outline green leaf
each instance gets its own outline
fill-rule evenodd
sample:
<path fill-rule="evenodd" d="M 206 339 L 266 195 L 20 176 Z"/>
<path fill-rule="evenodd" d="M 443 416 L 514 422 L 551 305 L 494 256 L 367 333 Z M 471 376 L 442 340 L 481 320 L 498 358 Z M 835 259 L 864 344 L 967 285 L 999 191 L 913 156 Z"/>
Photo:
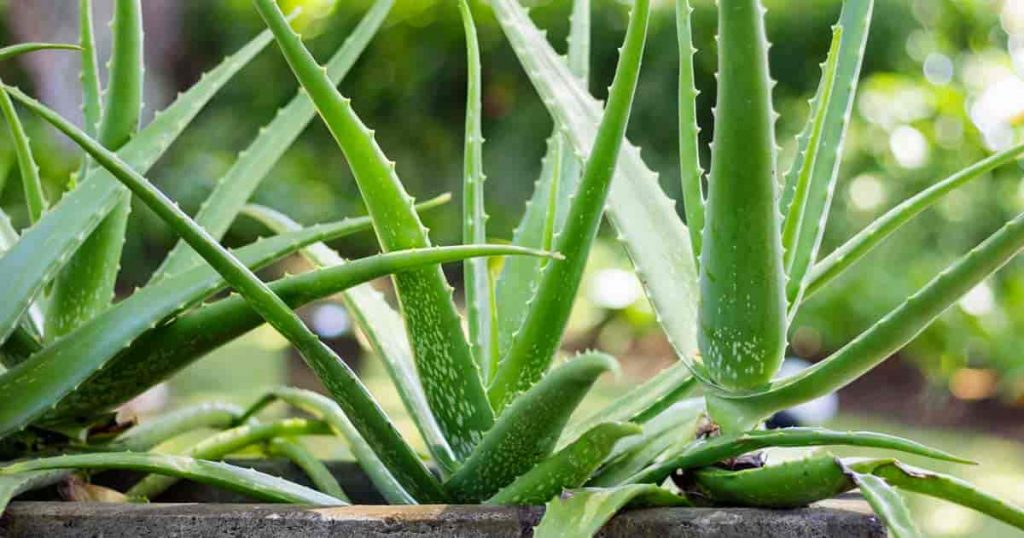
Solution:
<path fill-rule="evenodd" d="M 633 482 L 659 483 L 675 471 L 705 467 L 735 457 L 768 447 L 802 447 L 835 445 L 868 447 L 899 451 L 943 461 L 969 464 L 973 462 L 925 445 L 895 436 L 872 432 L 840 432 L 817 428 L 787 428 L 772 430 L 755 430 L 736 435 L 720 436 L 694 443 L 677 456 L 651 466 L 629 480 Z"/>
<path fill-rule="evenodd" d="M 223 431 L 204 439 L 187 451 L 185 455 L 196 460 L 221 460 L 229 455 L 254 445 L 265 443 L 274 438 L 279 437 L 326 434 L 330 431 L 325 422 L 291 418 L 263 424 L 252 422 Z M 126 493 L 129 498 L 154 499 L 179 480 L 174 475 L 151 475 L 145 477 L 130 488 Z"/>
<path fill-rule="evenodd" d="M 460 318 L 452 298 L 452 291 L 439 267 L 428 267 L 393 276 L 422 383 L 432 410 L 457 457 L 465 458 L 493 423 L 493 417 L 477 366 L 463 332 Z M 381 248 L 386 251 L 429 247 L 430 242 L 426 231 L 412 207 L 412 201 L 397 176 L 394 164 L 386 158 L 370 131 L 356 115 L 349 100 L 342 97 L 287 22 L 274 0 L 254 0 L 258 10 L 274 34 L 280 48 L 299 81 L 307 91 L 349 163 L 365 203 L 373 219 Z"/>
<path fill-rule="evenodd" d="M 760 0 L 721 0 L 719 7 L 719 80 L 711 167 L 702 246 L 699 344 L 703 363 L 713 383 L 729 390 L 748 389 L 768 383 L 782 365 L 786 343 L 785 275 L 783 271 L 779 216 L 776 205 L 775 116 L 772 103 L 763 7 Z"/>
<path fill-rule="evenodd" d="M 344 506 L 343 501 L 286 480 L 249 469 L 245 469 L 220 462 L 196 460 L 187 457 L 141 453 L 100 453 L 52 457 L 30 460 L 13 464 L 0 468 L 0 475 L 11 475 L 33 471 L 59 469 L 94 469 L 99 470 L 122 469 L 163 474 L 228 489 L 262 501 L 327 506 Z"/>
<path fill-rule="evenodd" d="M 183 311 L 224 286 L 224 279 L 209 267 L 198 267 L 176 279 L 143 289 L 97 316 L 0 377 L 0 393 L 9 394 L 15 403 L 0 410 L 0 437 L 23 426 L 48 411 L 72 390 L 79 388 L 69 407 L 87 416 L 109 407 L 97 407 L 97 400 L 113 405 L 121 404 L 125 399 L 110 401 L 111 397 L 121 396 L 108 385 L 93 386 L 88 379 L 98 369 L 102 376 L 121 372 L 124 363 L 114 363 L 107 369 L 100 369 L 134 340 L 163 321 Z M 259 268 L 304 245 L 353 228 L 349 223 L 317 227 L 257 242 L 237 251 L 243 262 Z M 145 374 L 126 378 L 133 396 L 149 388 Z M 146 373 L 159 364 L 152 356 L 136 356 L 132 365 Z M 167 344 L 167 350 L 179 347 L 182 341 Z M 65 406 L 60 404 L 56 412 L 60 414 Z"/>
<path fill-rule="evenodd" d="M 0 475 L 0 515 L 2 515 L 10 501 L 15 497 L 21 494 L 32 490 L 45 488 L 63 481 L 67 477 L 68 473 L 62 470 L 49 470 L 47 471 L 33 471 L 6 475 Z"/>
<path fill-rule="evenodd" d="M 697 382 L 690 374 L 685 364 L 678 363 L 663 370 L 644 383 L 636 387 L 585 418 L 571 424 L 563 434 L 562 441 L 566 442 L 574 439 L 600 422 L 615 421 L 625 421 L 642 423 L 683 399 L 696 388 Z"/>
<path fill-rule="evenodd" d="M 466 461 L 444 485 L 456 502 L 476 502 L 489 498 L 551 454 L 570 415 L 602 374 L 617 369 L 618 365 L 612 357 L 598 353 L 589 353 L 569 360 L 545 376 L 542 380 L 512 402 Z"/>
<path fill-rule="evenodd" d="M 25 198 L 31 223 L 34 224 L 40 220 L 48 205 L 42 186 L 39 173 L 39 169 L 32 152 L 29 138 L 9 96 L 6 92 L 0 91 L 0 111 L 8 125 L 18 163 Z"/>
<path fill-rule="evenodd" d="M 24 233 L 22 239 L 10 251 L 0 258 L 0 278 L 5 284 L 4 302 L 0 302 L 0 342 L 5 340 L 38 293 L 115 204 L 119 190 L 119 184 L 100 180 L 104 172 L 93 181 L 84 182 L 67 194 L 35 225 Z M 160 114 L 119 152 L 119 156 L 137 170 L 148 170 L 205 105 L 231 77 L 271 41 L 270 33 L 266 31 L 209 73 Z"/>
<path fill-rule="evenodd" d="M 64 400 L 44 419 L 48 421 L 86 416 L 115 407 L 167 378 L 212 350 L 261 325 L 265 320 L 241 297 L 232 297 L 206 306 L 171 323 L 154 328 L 147 326 L 139 328 L 146 333 Z M 287 278 L 272 284 L 272 289 L 290 306 L 297 306 L 341 292 L 348 288 L 389 274 L 429 264 L 460 261 L 471 255 L 498 255 L 527 252 L 517 247 L 490 245 L 482 246 L 437 247 L 428 249 L 395 252 L 354 261 L 345 265 Z M 168 292 L 193 275 L 187 273 L 147 287 L 123 302 L 132 302 L 134 308 L 154 308 L 176 299 Z M 130 311 L 122 311 L 120 303 L 108 312 L 119 312 L 120 319 L 115 326 L 107 319 L 87 326 L 124 328 L 122 324 L 132 324 L 159 316 L 132 316 Z M 116 344 L 107 346 L 106 351 L 90 348 L 90 356 L 119 350 L 126 345 L 122 337 L 111 337 Z M 81 360 L 79 355 L 66 351 L 71 357 L 62 357 L 62 361 Z M 90 341 L 95 335 L 80 335 L 81 341 Z M 77 371 L 66 368 L 57 371 Z"/>
<path fill-rule="evenodd" d="M 917 468 L 893 460 L 883 461 L 856 462 L 848 464 L 854 471 L 876 475 L 891 485 L 903 490 L 930 496 L 973 509 L 1020 529 L 1024 530 L 1024 509 L 981 491 L 971 484 L 954 477 Z"/>
<path fill-rule="evenodd" d="M 918 538 L 923 536 L 917 528 L 902 497 L 885 480 L 873 475 L 852 473 L 852 478 L 862 494 L 874 511 L 885 524 L 893 538 Z"/>
<path fill-rule="evenodd" d="M 679 148 L 683 201 L 687 225 L 689 230 L 695 267 L 699 265 L 705 217 L 705 203 L 702 184 L 704 173 L 700 163 L 699 140 L 700 128 L 697 117 L 697 100 L 699 93 L 695 86 L 693 61 L 696 50 L 693 45 L 691 18 L 693 9 L 688 0 L 676 0 L 676 22 L 679 51 Z"/>
<path fill-rule="evenodd" d="M 983 160 L 931 186 L 901 203 L 873 222 L 827 256 L 813 267 L 808 277 L 807 287 L 803 296 L 805 300 L 828 284 L 871 251 L 882 242 L 923 211 L 936 203 L 957 188 L 995 169 L 1019 159 L 1024 152 L 1024 143 Z"/>
<path fill-rule="evenodd" d="M 697 348 L 696 337 L 698 284 L 688 232 L 676 213 L 674 202 L 661 191 L 656 175 L 645 166 L 636 147 L 624 143 L 608 199 L 608 214 L 626 247 L 665 332 L 681 360 L 692 367 Z M 517 0 L 490 0 L 498 21 L 524 69 L 553 117 L 564 126 L 575 150 L 584 155 L 590 154 L 602 109 L 600 103 L 589 94 L 584 83 L 572 74 L 528 16 Z"/>
<path fill-rule="evenodd" d="M 649 0 L 638 0 L 633 6 L 620 58 L 609 94 L 608 105 L 597 132 L 593 150 L 585 165 L 578 189 L 572 201 L 564 228 L 557 236 L 556 249 L 567 258 L 563 262 L 546 264 L 537 290 L 522 325 L 501 363 L 488 392 L 493 409 L 499 413 L 521 392 L 528 389 L 541 378 L 553 362 L 561 341 L 590 250 L 598 230 L 630 114 L 642 60 L 650 11 Z"/>
<path fill-rule="evenodd" d="M 174 437 L 190 431 L 206 428 L 222 429 L 236 424 L 245 410 L 234 404 L 215 402 L 188 406 L 134 426 L 117 437 L 111 444 L 116 447 L 128 451 L 146 451 Z"/>
<path fill-rule="evenodd" d="M 212 238 L 177 206 L 145 178 L 130 168 L 125 162 L 48 108 L 26 96 L 24 102 L 37 113 L 68 136 L 89 153 L 102 166 L 110 171 L 180 236 L 186 240 L 270 325 L 292 343 L 348 415 L 360 417 L 356 427 L 406 489 L 417 499 L 430 500 L 443 497 L 433 477 L 404 441 L 383 411 L 351 369 L 307 327 L 293 311 L 243 264 Z M 281 17 L 282 24 L 289 24 Z"/>
<path fill-rule="evenodd" d="M 275 400 L 281 400 L 326 422 L 334 434 L 344 439 L 360 466 L 370 479 L 377 491 L 391 504 L 415 504 L 416 500 L 407 493 L 390 472 L 371 447 L 365 441 L 339 406 L 328 398 L 311 391 L 282 387 L 273 390 L 249 409 L 248 415 L 255 414 Z"/>
<path fill-rule="evenodd" d="M 554 242 L 554 235 L 563 228 L 573 194 L 577 191 L 581 170 L 581 159 L 559 120 L 555 117 L 555 126 L 547 141 L 547 150 L 542 160 L 542 170 L 519 223 L 513 233 L 513 243 L 522 246 L 551 249 Z M 506 260 L 496 284 L 496 304 L 499 315 L 499 350 L 508 350 L 526 315 L 540 279 L 542 260 L 519 257 Z M 567 62 L 569 71 L 585 88 L 589 78 L 591 15 L 591 0 L 574 0 L 570 17 Z M 488 372 L 489 383 L 498 367 L 495 363 Z"/>
<path fill-rule="evenodd" d="M 610 454 L 615 445 L 622 439 L 640 434 L 642 430 L 639 426 L 626 423 L 608 422 L 594 426 L 572 443 L 537 464 L 485 502 L 489 504 L 506 505 L 532 505 L 546 502 L 561 493 L 564 489 L 581 487 Z"/>
<path fill-rule="evenodd" d="M 82 49 L 78 45 L 57 43 L 48 43 L 31 42 L 27 43 L 21 43 L 0 48 L 0 61 L 5 61 L 26 53 L 42 50 L 78 50 Z"/>
<path fill-rule="evenodd" d="M 1013 219 L 970 252 L 965 255 L 866 331 L 824 360 L 793 376 L 773 383 L 764 391 L 739 394 L 728 394 L 712 391 L 707 396 L 710 415 L 720 424 L 726 423 L 739 428 L 748 427 L 777 411 L 807 402 L 840 389 L 872 369 L 912 340 L 958 299 L 998 270 L 1024 248 L 1024 213 Z"/>
<path fill-rule="evenodd" d="M 694 442 L 704 410 L 703 399 L 693 399 L 675 404 L 643 425 L 643 434 L 619 443 L 599 472 L 595 473 L 587 486 L 608 487 L 622 484 L 656 460 L 681 451 Z"/>
<path fill-rule="evenodd" d="M 108 307 L 113 299 L 131 204 L 130 192 L 118 185 L 118 200 L 114 208 L 82 244 L 57 276 L 52 291 L 47 312 L 47 337 L 52 340 L 63 335 Z M 143 37 L 141 0 L 115 0 L 112 27 L 113 41 L 104 111 L 98 133 L 98 141 L 110 150 L 119 150 L 138 130 L 142 108 L 143 86 Z M 96 181 L 106 181 L 116 186 L 114 179 L 96 177 Z M 88 171 L 83 181 L 95 180 Z"/>
<path fill-rule="evenodd" d="M 91 136 L 97 136 L 102 115 L 101 88 L 99 78 L 97 54 L 95 40 L 92 7 L 92 0 L 79 0 L 79 16 L 78 20 L 79 28 L 79 44 L 81 51 L 81 66 L 80 79 L 83 95 L 83 111 L 85 131 Z M 79 177 L 83 179 L 87 171 L 88 159 L 85 159 Z"/>
<path fill-rule="evenodd" d="M 691 499 L 700 499 L 705 503 L 715 505 L 756 507 L 779 509 L 799 508 L 855 488 L 849 475 L 835 457 L 828 453 L 768 466 L 738 471 L 709 467 L 694 470 L 686 479 L 690 481 L 684 489 L 684 494 Z"/>
<path fill-rule="evenodd" d="M 285 438 L 275 438 L 269 442 L 268 451 L 270 455 L 285 458 L 301 469 L 308 476 L 315 487 L 321 492 L 346 502 L 351 502 L 336 479 L 324 463 L 318 459 L 303 445 L 297 440 Z"/>
<path fill-rule="evenodd" d="M 806 283 L 806 273 L 816 259 L 830 209 L 847 128 L 851 115 L 873 11 L 874 0 L 845 0 L 838 23 L 843 30 L 839 46 L 835 79 L 819 145 L 816 151 L 810 177 L 810 183 L 799 236 L 796 241 L 787 288 L 787 298 L 790 305 L 798 305 Z M 799 148 L 800 154 L 793 164 L 787 184 L 796 185 L 796 176 L 803 167 L 809 148 L 805 146 Z M 804 131 L 805 137 L 800 139 L 800 144 L 810 144 L 809 135 L 816 117 L 812 114 Z M 819 99 L 824 92 L 823 86 L 818 93 Z M 787 196 L 784 192 L 784 204 Z"/>
<path fill-rule="evenodd" d="M 548 503 L 544 517 L 534 531 L 535 538 L 589 538 L 595 535 L 615 514 L 628 505 L 636 505 L 649 507 L 660 506 L 690 506 L 689 501 L 658 486 L 643 484 L 609 488 L 587 488 L 569 491 Z"/>
<path fill-rule="evenodd" d="M 816 164 L 818 152 L 822 150 L 821 142 L 835 84 L 840 45 L 843 31 L 841 25 L 833 28 L 833 36 L 826 62 L 823 66 L 821 93 L 817 97 L 811 123 L 811 129 L 806 150 L 802 156 L 802 165 L 799 171 L 794 189 L 792 202 L 789 206 L 784 223 L 782 237 L 784 253 L 784 264 L 787 274 L 792 271 L 797 242 L 805 222 L 807 199 L 811 186 L 811 176 Z"/>
<path fill-rule="evenodd" d="M 463 191 L 463 244 L 485 244 L 487 240 L 486 225 L 488 218 L 486 213 L 484 183 L 486 178 L 483 169 L 483 138 L 481 124 L 481 96 L 482 90 L 480 53 L 476 27 L 468 3 L 464 0 L 460 0 L 458 4 L 465 32 L 467 60 L 467 101 L 465 119 L 465 145 Z M 464 284 L 470 343 L 480 371 L 485 378 L 489 377 L 489 367 L 498 361 L 498 349 L 496 315 L 493 284 L 487 259 L 466 260 L 464 264 Z"/>
<path fill-rule="evenodd" d="M 194 218 L 215 239 L 221 239 L 244 205 L 273 167 L 316 115 L 314 105 L 305 93 L 300 91 L 279 111 L 272 121 L 266 124 L 230 168 L 218 181 L 216 186 L 203 203 Z M 377 0 L 326 64 L 327 75 L 333 84 L 339 84 L 351 69 L 380 27 L 392 7 L 394 0 Z M 178 241 L 152 277 L 152 281 L 178 273 L 202 260 L 184 241 Z"/>
<path fill-rule="evenodd" d="M 446 476 L 457 467 L 456 459 L 428 405 L 427 400 L 415 368 L 415 364 L 402 319 L 371 284 L 364 284 L 342 292 L 341 297 L 355 324 L 364 337 L 360 341 L 365 343 L 383 362 L 390 378 L 435 461 Z M 249 206 L 245 213 L 278 233 L 300 229 L 299 225 L 282 213 L 263 207 Z M 343 264 L 344 260 L 333 250 L 321 243 L 312 245 L 301 251 L 308 261 L 319 267 L 335 267 Z M 435 199 L 439 203 L 446 202 L 450 197 L 446 195 Z M 427 208 L 427 203 L 416 206 L 421 211 Z M 292 305 L 286 293 L 282 297 Z M 509 259 L 519 259 L 519 255 Z"/>

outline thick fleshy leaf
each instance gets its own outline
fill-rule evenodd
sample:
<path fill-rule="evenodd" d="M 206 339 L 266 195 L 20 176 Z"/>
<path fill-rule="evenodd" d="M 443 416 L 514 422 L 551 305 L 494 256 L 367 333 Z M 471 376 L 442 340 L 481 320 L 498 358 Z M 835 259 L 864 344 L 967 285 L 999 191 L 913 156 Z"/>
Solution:
<path fill-rule="evenodd" d="M 249 415 L 257 413 L 267 405 L 276 400 L 280 400 L 327 423 L 333 433 L 344 439 L 360 466 L 370 479 L 377 491 L 391 504 L 415 504 L 416 500 L 410 496 L 388 471 L 385 466 L 355 428 L 351 421 L 337 404 L 326 397 L 312 391 L 283 387 L 272 391 L 248 410 Z"/>
<path fill-rule="evenodd" d="M 539 380 L 552 364 L 560 345 L 591 248 L 599 228 L 631 111 L 643 56 L 650 12 L 649 0 L 637 0 L 633 6 L 614 79 L 609 91 L 608 104 L 597 131 L 593 151 L 587 159 L 577 191 L 572 199 L 565 225 L 556 238 L 555 247 L 566 258 L 562 262 L 545 264 L 537 291 L 530 304 L 522 325 L 503 358 L 488 390 L 491 404 L 498 414 L 520 393 L 528 389 Z"/>
<path fill-rule="evenodd" d="M 43 190 L 39 173 L 39 169 L 32 152 L 29 138 L 9 96 L 6 92 L 0 91 L 0 111 L 7 123 L 17 159 L 25 198 L 31 224 L 38 222 L 48 207 L 48 203 Z"/>
<path fill-rule="evenodd" d="M 318 490 L 333 497 L 347 502 L 351 502 L 332 473 L 324 463 L 315 457 L 309 449 L 296 440 L 285 438 L 275 438 L 268 443 L 267 452 L 273 456 L 286 458 L 303 471 Z"/>
<path fill-rule="evenodd" d="M 874 221 L 815 265 L 809 274 L 807 286 L 803 299 L 809 298 L 870 252 L 909 221 L 959 187 L 993 170 L 1019 159 L 1024 152 L 1024 144 L 1021 144 L 979 162 L 931 186 L 901 203 Z"/>
<path fill-rule="evenodd" d="M 685 496 L 695 501 L 700 500 L 702 504 L 772 508 L 781 509 L 802 507 L 855 488 L 854 482 L 835 456 L 822 454 L 769 466 L 736 471 L 712 467 L 698 469 L 682 477 L 687 483 L 683 486 Z"/>
<path fill-rule="evenodd" d="M 220 462 L 196 460 L 187 457 L 141 453 L 98 453 L 44 458 L 24 461 L 0 468 L 0 476 L 11 476 L 32 471 L 64 469 L 93 469 L 97 470 L 122 469 L 163 474 L 224 488 L 264 501 L 329 506 L 340 506 L 346 504 L 341 500 L 300 485 L 250 469 L 246 469 Z"/>
<path fill-rule="evenodd" d="M 208 460 L 219 461 L 231 454 L 257 444 L 263 444 L 276 437 L 284 437 L 310 435 L 319 435 L 330 433 L 327 424 L 321 421 L 313 421 L 302 419 L 283 419 L 273 422 L 260 424 L 254 421 L 220 432 L 200 441 L 183 455 L 196 460 Z M 151 475 L 144 478 L 130 488 L 126 493 L 129 498 L 152 499 L 158 496 L 178 481 L 177 477 L 165 475 Z"/>
<path fill-rule="evenodd" d="M 876 476 L 853 473 L 851 477 L 875 513 L 886 525 L 892 538 L 919 538 L 923 536 L 917 528 L 902 497 L 884 480 Z"/>
<path fill-rule="evenodd" d="M 693 10 L 689 0 L 676 0 L 676 22 L 679 51 L 679 152 L 683 200 L 687 226 L 689 230 L 695 265 L 699 266 L 705 217 L 703 185 L 704 172 L 700 163 L 699 138 L 700 127 L 697 118 L 697 100 L 699 93 L 695 86 L 693 61 L 696 50 L 693 45 L 691 18 Z"/>
<path fill-rule="evenodd" d="M 835 445 L 868 447 L 899 451 L 939 460 L 961 463 L 974 463 L 948 453 L 899 437 L 871 432 L 841 432 L 815 428 L 788 428 L 773 430 L 754 430 L 737 435 L 716 437 L 693 444 L 677 456 L 651 466 L 632 478 L 633 482 L 659 483 L 676 470 L 696 469 L 768 447 L 802 447 Z"/>
<path fill-rule="evenodd" d="M 384 362 L 387 371 L 405 407 L 415 423 L 433 458 L 446 476 L 458 466 L 455 457 L 430 409 L 416 370 L 412 353 L 401 317 L 371 284 L 364 284 L 342 292 L 341 297 L 355 324 L 364 337 L 361 341 Z M 246 213 L 277 233 L 299 229 L 300 225 L 281 213 L 264 207 L 249 206 Z M 304 248 L 301 252 L 308 261 L 318 267 L 336 267 L 345 262 L 335 251 L 321 243 Z M 449 200 L 448 195 L 435 199 L 440 203 Z M 291 304 L 291 300 L 284 293 L 283 298 Z M 515 256 L 508 259 L 513 261 L 521 256 Z M 421 211 L 424 206 L 417 206 Z"/>
<path fill-rule="evenodd" d="M 547 149 L 542 161 L 541 173 L 534 185 L 534 191 L 513 234 L 513 242 L 521 246 L 550 249 L 554 241 L 554 235 L 564 227 L 572 195 L 576 192 L 580 177 L 582 162 L 559 120 L 555 117 L 555 126 L 547 142 Z M 541 272 L 542 261 L 523 258 L 507 259 L 496 283 L 496 304 L 499 315 L 499 351 L 509 348 L 528 311 L 530 301 L 536 291 Z M 574 0 L 570 19 L 567 60 L 568 69 L 586 89 L 589 79 L 591 16 L 591 0 Z M 495 363 L 489 372 L 488 383 L 498 367 Z"/>
<path fill-rule="evenodd" d="M 611 422 L 596 425 L 570 444 L 537 464 L 527 472 L 486 501 L 487 504 L 510 505 L 529 505 L 547 502 L 565 490 L 582 486 L 592 474 L 610 454 L 615 446 L 621 439 L 641 434 L 641 427 L 632 424 Z"/>
<path fill-rule="evenodd" d="M 221 429 L 229 427 L 237 423 L 245 411 L 237 405 L 215 402 L 185 407 L 144 422 L 131 428 L 117 437 L 111 444 L 128 451 L 146 451 L 167 440 L 190 431 L 206 428 Z"/>
<path fill-rule="evenodd" d="M 439 267 L 429 267 L 395 275 L 394 281 L 423 386 L 432 410 L 457 457 L 464 459 L 495 420 L 481 378 L 453 301 L 452 291 Z M 426 230 L 412 208 L 412 201 L 395 172 L 395 165 L 387 159 L 370 131 L 355 113 L 349 100 L 341 95 L 289 25 L 274 0 L 254 0 L 256 7 L 274 34 L 280 48 L 300 83 L 306 90 L 348 161 L 375 227 L 382 249 L 386 251 L 430 247 L 430 241 Z"/>
<path fill-rule="evenodd" d="M 675 203 L 661 191 L 656 175 L 645 166 L 636 147 L 624 143 L 608 199 L 608 215 L 630 255 L 660 322 L 681 360 L 695 368 L 698 287 L 697 274 L 688 232 L 675 211 Z M 500 25 L 524 69 L 551 115 L 564 126 L 575 150 L 583 155 L 590 155 L 602 108 L 600 103 L 590 95 L 584 83 L 574 76 L 540 31 L 530 19 L 518 0 L 492 0 L 490 4 Z"/>
<path fill-rule="evenodd" d="M 535 538 L 591 538 L 617 513 L 626 506 L 656 507 L 661 506 L 691 506 L 686 499 L 654 485 L 641 484 L 609 488 L 587 488 L 567 491 L 560 497 L 548 503 L 544 517 L 534 531 Z"/>
<path fill-rule="evenodd" d="M 30 471 L 16 474 L 0 475 L 0 515 L 2 515 L 10 501 L 15 497 L 21 494 L 32 490 L 44 488 L 60 482 L 67 477 L 68 472 L 61 470 L 47 470 L 45 471 Z"/>
<path fill-rule="evenodd" d="M 87 170 L 81 181 L 106 181 L 118 188 L 117 203 L 113 209 L 81 245 L 57 276 L 50 294 L 47 312 L 47 337 L 51 340 L 60 337 L 107 308 L 112 301 L 131 207 L 131 194 L 113 179 L 99 174 L 93 175 Z M 141 0 L 115 0 L 114 5 L 114 16 L 111 24 L 112 48 L 103 112 L 97 134 L 99 142 L 109 149 L 117 151 L 137 133 L 143 105 L 143 33 Z"/>
<path fill-rule="evenodd" d="M 728 394 L 712 391 L 707 395 L 709 412 L 718 424 L 728 424 L 733 428 L 749 427 L 776 412 L 829 394 L 849 384 L 891 356 L 914 338 L 962 296 L 998 270 L 1024 248 L 1024 213 L 1013 219 L 970 252 L 965 255 L 870 328 L 826 359 L 791 377 L 772 383 L 767 390 L 740 394 Z"/>
<path fill-rule="evenodd" d="M 479 502 L 492 496 L 551 454 L 569 417 L 601 375 L 618 367 L 617 362 L 610 356 L 598 353 L 589 353 L 569 360 L 548 374 L 528 391 L 519 396 L 500 416 L 494 427 L 487 433 L 474 452 L 445 484 L 446 489 L 457 502 Z"/>

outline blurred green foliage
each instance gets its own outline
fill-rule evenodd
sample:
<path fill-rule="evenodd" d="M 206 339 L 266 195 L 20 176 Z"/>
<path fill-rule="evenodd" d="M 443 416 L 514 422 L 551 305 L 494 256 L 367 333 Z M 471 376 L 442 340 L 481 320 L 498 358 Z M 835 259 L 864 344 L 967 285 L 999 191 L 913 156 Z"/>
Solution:
<path fill-rule="evenodd" d="M 858 100 L 823 251 L 827 252 L 901 200 L 1014 140 L 1024 113 L 1024 2 L 1013 0 L 879 0 Z M 388 21 L 341 87 L 379 139 L 410 191 L 422 199 L 448 190 L 457 193 L 461 181 L 465 72 L 462 29 L 454 3 L 443 0 L 398 0 Z M 1014 164 L 976 181 L 915 221 L 839 281 L 815 297 L 794 324 L 794 353 L 811 358 L 822 356 L 861 331 L 1024 206 L 1021 168 Z M 509 238 L 538 172 L 551 122 L 484 2 L 475 2 L 484 61 L 485 159 L 491 232 L 496 240 Z M 193 211 L 259 128 L 297 88 L 280 55 L 271 50 L 258 58 L 214 101 L 150 176 L 188 211 Z M 996 370 L 1002 395 L 1020 399 L 1024 393 L 1024 264 L 1018 260 L 948 313 L 904 352 L 940 387 L 966 367 Z M 841 0 L 766 0 L 780 133 L 786 163 L 793 153 L 792 137 L 803 124 L 829 42 L 828 28 L 839 11 Z M 346 163 L 321 124 L 315 122 L 269 176 L 255 198 L 309 224 L 363 212 Z M 658 2 L 629 135 L 672 197 L 679 198 L 676 114 L 677 55 L 672 1 Z M 184 35 L 168 79 L 183 87 L 263 28 L 249 1 L 184 2 Z M 370 1 L 288 0 L 287 5 L 305 4 L 306 18 L 297 22 L 319 59 L 338 47 Z M 603 98 L 627 18 L 617 0 L 595 0 L 591 91 Z M 129 286 L 144 280 L 174 239 L 170 232 L 142 207 L 136 208 L 124 262 Z M 709 143 L 712 123 L 715 18 L 711 0 L 696 0 L 695 33 L 702 136 Z M 26 117 L 51 198 L 67 184 L 77 158 L 36 121 Z M 582 304 L 611 313 L 576 316 L 616 330 L 598 342 L 628 338 L 623 325 L 649 335 L 654 319 L 635 306 L 609 309 L 584 297 Z M 21 225 L 26 219 L 6 133 L 0 137 L 0 202 Z M 556 48 L 564 49 L 568 1 L 532 0 L 534 18 L 547 29 Z M 459 212 L 452 206 L 427 217 L 436 243 L 449 244 L 459 241 Z M 339 246 L 345 255 L 363 255 L 377 248 L 368 234 Z M 241 220 L 227 242 L 249 241 L 256 228 Z M 600 257 L 608 267 L 625 267 L 625 259 L 610 245 Z M 14 64 L 0 68 L 5 81 L 29 83 Z"/>

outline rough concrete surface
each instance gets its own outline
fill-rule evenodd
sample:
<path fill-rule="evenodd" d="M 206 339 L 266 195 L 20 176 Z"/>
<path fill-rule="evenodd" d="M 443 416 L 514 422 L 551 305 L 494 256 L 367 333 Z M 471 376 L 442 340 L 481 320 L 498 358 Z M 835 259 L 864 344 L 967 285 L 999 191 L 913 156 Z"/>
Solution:
<path fill-rule="evenodd" d="M 13 503 L 0 519 L 0 538 L 48 537 L 243 537 L 247 538 L 336 536 L 405 538 L 448 537 L 530 537 L 542 513 L 542 508 L 511 508 L 460 506 L 358 506 L 335 508 L 312 508 L 283 505 L 207 504 L 115 504 L 24 501 Z M 828 501 L 804 510 L 782 511 L 743 509 L 689 509 L 667 508 L 634 510 L 618 515 L 599 535 L 608 538 L 639 538 L 644 536 L 691 538 L 777 538 L 800 537 L 842 538 L 885 538 L 885 532 L 875 518 L 866 513 L 862 500 Z"/>

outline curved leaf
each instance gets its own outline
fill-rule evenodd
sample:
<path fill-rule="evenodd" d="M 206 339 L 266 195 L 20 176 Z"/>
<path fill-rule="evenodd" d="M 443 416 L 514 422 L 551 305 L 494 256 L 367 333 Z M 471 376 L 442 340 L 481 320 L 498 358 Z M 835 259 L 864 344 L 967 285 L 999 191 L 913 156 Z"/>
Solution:
<path fill-rule="evenodd" d="M 612 357 L 598 353 L 589 353 L 569 360 L 546 375 L 540 382 L 517 398 L 500 416 L 494 427 L 488 432 L 473 453 L 445 484 L 446 489 L 457 502 L 477 502 L 492 496 L 551 454 L 570 415 L 602 374 L 617 369 L 618 365 Z"/>
<path fill-rule="evenodd" d="M 301 469 L 306 474 L 317 489 L 328 495 L 346 502 L 350 502 L 337 480 L 331 473 L 325 464 L 318 459 L 306 448 L 299 441 L 285 438 L 275 438 L 268 443 L 268 451 L 271 455 L 285 458 Z"/>
<path fill-rule="evenodd" d="M 876 476 L 852 473 L 852 478 L 864 497 L 871 506 L 873 510 L 886 525 L 892 538 L 918 538 L 923 536 L 916 527 L 902 498 L 886 481 Z"/>
<path fill-rule="evenodd" d="M 640 434 L 643 430 L 638 426 L 632 424 L 611 422 L 597 425 L 587 431 L 572 443 L 537 464 L 527 472 L 486 501 L 486 504 L 509 505 L 529 505 L 547 502 L 561 493 L 565 489 L 581 487 L 593 473 L 611 453 L 614 447 L 621 439 Z"/>
<path fill-rule="evenodd" d="M 768 466 L 738 471 L 710 467 L 698 469 L 682 478 L 688 481 L 683 493 L 695 502 L 714 505 L 759 507 L 780 509 L 806 506 L 814 502 L 830 498 L 855 487 L 854 482 L 835 456 L 824 454 Z"/>
<path fill-rule="evenodd" d="M 224 488 L 264 501 L 329 506 L 339 506 L 347 504 L 341 500 L 285 480 L 250 469 L 246 469 L 219 462 L 196 460 L 187 457 L 140 453 L 101 453 L 51 457 L 25 461 L 0 468 L 0 476 L 11 475 L 40 470 L 69 469 L 94 469 L 98 470 L 123 469 L 163 474 Z"/>
<path fill-rule="evenodd" d="M 129 451 L 146 451 L 165 441 L 184 433 L 198 429 L 207 428 L 222 429 L 237 423 L 245 410 L 234 404 L 215 402 L 194 405 L 174 411 L 135 426 L 120 435 L 112 442 L 113 446 Z"/>
<path fill-rule="evenodd" d="M 428 267 L 393 276 L 423 386 L 432 410 L 457 457 L 465 458 L 491 425 L 495 419 L 452 298 L 452 291 L 439 267 Z M 298 80 L 306 90 L 348 161 L 369 212 L 374 219 L 379 242 L 384 251 L 429 247 L 430 243 L 426 230 L 412 208 L 412 201 L 395 173 L 395 165 L 386 158 L 370 131 L 356 115 L 349 100 L 342 97 L 284 18 L 274 0 L 254 0 L 257 9 L 274 34 L 280 48 Z"/>
<path fill-rule="evenodd" d="M 601 488 L 587 488 L 569 491 L 548 503 L 545 514 L 540 523 L 534 530 L 534 538 L 589 538 L 595 535 L 615 514 L 628 505 L 635 505 L 647 507 L 664 506 L 691 506 L 686 499 L 654 485 L 640 484 L 607 489 Z"/>

